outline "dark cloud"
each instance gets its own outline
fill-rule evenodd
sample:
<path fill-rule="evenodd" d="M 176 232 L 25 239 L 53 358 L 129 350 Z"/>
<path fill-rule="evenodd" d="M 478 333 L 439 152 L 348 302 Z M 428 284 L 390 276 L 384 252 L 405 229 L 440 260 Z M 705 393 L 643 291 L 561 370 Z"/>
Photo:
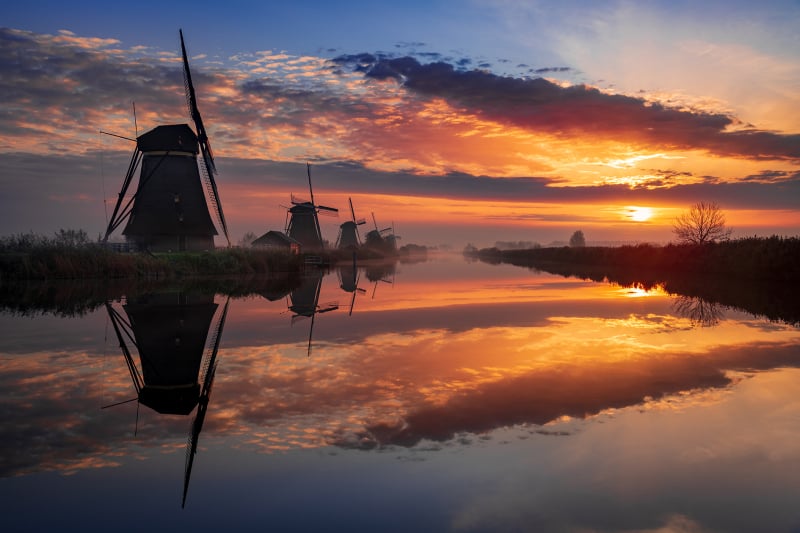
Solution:
<path fill-rule="evenodd" d="M 785 171 L 765 170 L 757 174 L 747 176 L 741 179 L 744 181 L 763 183 L 781 183 L 787 181 L 796 181 L 800 180 L 800 172 L 793 173 Z"/>
<path fill-rule="evenodd" d="M 632 189 L 626 185 L 611 185 L 560 187 L 558 179 L 539 177 L 501 177 L 477 176 L 461 173 L 421 177 L 412 173 L 373 171 L 357 161 L 317 164 L 315 171 L 319 186 L 331 191 L 350 193 L 398 194 L 425 197 L 443 197 L 453 199 L 568 203 L 623 202 L 671 202 L 678 205 L 695 203 L 698 198 L 713 198 L 726 208 L 739 207 L 773 209 L 792 209 L 797 207 L 796 198 L 800 197 L 800 172 L 793 178 L 774 183 L 750 181 L 746 182 L 720 183 L 715 179 L 708 179 L 700 183 L 680 185 L 675 177 L 685 173 L 671 170 L 657 170 L 672 187 L 656 189 L 642 187 Z M 302 164 L 246 160 L 230 160 L 229 175 L 238 181 L 263 180 L 264 175 L 281 183 L 297 183 L 297 175 L 303 175 Z"/>
<path fill-rule="evenodd" d="M 417 48 L 426 46 L 426 43 L 417 41 L 413 41 L 409 42 L 401 42 L 396 44 L 395 47 L 399 49 L 413 48 Z"/>
<path fill-rule="evenodd" d="M 446 62 L 420 63 L 414 56 L 377 58 L 371 66 L 359 65 L 367 78 L 379 80 L 395 80 L 408 90 L 421 95 L 447 99 L 453 106 L 494 121 L 558 135 L 591 135 L 601 138 L 644 143 L 671 149 L 705 149 L 715 154 L 760 159 L 779 159 L 800 160 L 800 135 L 784 135 L 760 130 L 726 131 L 737 123 L 734 118 L 720 114 L 684 111 L 629 96 L 610 94 L 586 85 L 563 87 L 542 78 L 531 79 L 502 76 L 483 70 L 461 70 Z M 339 57 L 332 61 L 346 65 L 347 59 Z M 490 65 L 478 65 L 483 69 Z"/>
<path fill-rule="evenodd" d="M 169 115 L 186 115 L 182 72 L 179 65 L 159 62 L 141 62 L 116 51 L 98 49 L 90 50 L 84 47 L 58 42 L 55 38 L 16 30 L 0 29 L 0 91 L 3 95 L 4 112 L 0 116 L 0 133 L 7 135 L 18 135 L 22 109 L 32 113 L 44 129 L 67 123 L 72 130 L 78 124 L 97 127 L 86 123 L 94 122 L 104 113 L 123 108 L 129 113 L 131 99 L 135 98 L 141 108 Z M 209 83 L 213 77 L 198 71 L 195 83 L 199 85 Z"/>
<path fill-rule="evenodd" d="M 547 67 L 543 68 L 535 69 L 533 72 L 537 74 L 558 73 L 571 72 L 573 69 L 569 67 Z"/>

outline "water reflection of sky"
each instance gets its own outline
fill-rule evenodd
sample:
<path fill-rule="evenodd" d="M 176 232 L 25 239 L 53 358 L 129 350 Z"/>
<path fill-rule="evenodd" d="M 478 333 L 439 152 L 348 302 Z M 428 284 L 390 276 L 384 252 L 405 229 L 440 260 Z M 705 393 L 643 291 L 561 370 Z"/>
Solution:
<path fill-rule="evenodd" d="M 800 495 L 797 385 L 800 329 L 726 309 L 705 325 L 668 295 L 539 274 L 512 267 L 450 262 L 401 265 L 389 280 L 372 282 L 361 276 L 353 309 L 335 274 L 324 278 L 319 302 L 339 302 L 338 310 L 315 316 L 311 357 L 305 351 L 312 320 L 292 320 L 286 301 L 252 297 L 232 300 L 223 333 L 217 374 L 201 439 L 187 509 L 178 514 L 183 462 L 191 417 L 159 415 L 130 403 L 101 411 L 102 407 L 134 396 L 127 369 L 102 311 L 73 319 L 0 317 L 5 337 L 0 341 L 2 401 L 0 491 L 5 511 L 20 517 L 47 493 L 59 511 L 53 515 L 86 520 L 97 506 L 78 499 L 76 491 L 98 498 L 108 514 L 124 508 L 97 484 L 124 499 L 145 494 L 149 513 L 169 522 L 220 526 L 235 509 L 238 525 L 268 523 L 281 530 L 338 525 L 364 530 L 392 521 L 384 530 L 440 530 L 737 531 L 789 530 L 800 525 L 794 503 Z M 313 500 L 314 518 L 304 509 Z"/>

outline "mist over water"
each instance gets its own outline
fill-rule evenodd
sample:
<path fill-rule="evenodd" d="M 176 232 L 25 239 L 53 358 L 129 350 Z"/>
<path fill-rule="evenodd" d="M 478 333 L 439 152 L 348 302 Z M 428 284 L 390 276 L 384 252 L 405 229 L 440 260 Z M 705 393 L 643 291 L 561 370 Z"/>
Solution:
<path fill-rule="evenodd" d="M 688 294 L 671 294 L 657 286 L 621 286 L 442 255 L 421 263 L 343 265 L 330 271 L 310 271 L 302 279 L 270 279 L 232 289 L 207 284 L 105 288 L 4 289 L 0 339 L 2 411 L 0 426 L 0 503 L 8 530 L 42 530 L 73 522 L 88 530 L 139 530 L 143 523 L 200 529 L 271 527 L 276 530 L 437 531 L 616 531 L 631 530 L 788 531 L 798 527 L 800 403 L 795 396 L 800 375 L 800 330 L 793 321 L 797 308 L 770 318 Z M 135 520 L 119 521 L 135 507 Z"/>

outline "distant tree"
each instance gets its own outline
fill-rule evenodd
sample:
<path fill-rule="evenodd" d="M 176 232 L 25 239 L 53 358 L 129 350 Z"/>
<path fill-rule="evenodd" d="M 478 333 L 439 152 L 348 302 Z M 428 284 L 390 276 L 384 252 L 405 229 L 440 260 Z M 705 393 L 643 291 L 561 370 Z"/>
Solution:
<path fill-rule="evenodd" d="M 684 212 L 676 218 L 673 224 L 673 232 L 676 236 L 680 244 L 699 244 L 729 240 L 732 230 L 726 227 L 726 219 L 718 204 L 711 202 L 700 202 L 692 205 L 688 212 Z"/>
<path fill-rule="evenodd" d="M 585 238 L 583 233 L 581 230 L 577 230 L 571 235 L 569 242 L 569 247 L 584 247 L 586 244 Z"/>
<path fill-rule="evenodd" d="M 88 234 L 85 230 L 61 229 L 54 235 L 53 243 L 57 246 L 72 247 L 76 247 L 84 245 L 89 242 Z"/>
<path fill-rule="evenodd" d="M 253 241 L 259 237 L 253 232 L 247 231 L 238 242 L 237 245 L 243 248 L 247 248 L 251 246 Z"/>

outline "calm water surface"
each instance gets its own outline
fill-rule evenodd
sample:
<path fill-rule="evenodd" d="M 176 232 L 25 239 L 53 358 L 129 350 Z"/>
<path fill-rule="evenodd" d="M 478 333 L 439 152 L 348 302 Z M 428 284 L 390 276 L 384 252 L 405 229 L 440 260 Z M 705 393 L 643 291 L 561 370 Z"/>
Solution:
<path fill-rule="evenodd" d="M 685 297 L 560 277 L 504 265 L 493 266 L 446 257 L 419 264 L 398 264 L 396 269 L 342 270 L 310 278 L 290 292 L 278 285 L 244 297 L 165 290 L 115 300 L 81 315 L 61 317 L 46 313 L 0 315 L 0 448 L 0 505 L 4 531 L 73 529 L 134 532 L 142 529 L 328 531 L 800 531 L 800 328 Z"/>

